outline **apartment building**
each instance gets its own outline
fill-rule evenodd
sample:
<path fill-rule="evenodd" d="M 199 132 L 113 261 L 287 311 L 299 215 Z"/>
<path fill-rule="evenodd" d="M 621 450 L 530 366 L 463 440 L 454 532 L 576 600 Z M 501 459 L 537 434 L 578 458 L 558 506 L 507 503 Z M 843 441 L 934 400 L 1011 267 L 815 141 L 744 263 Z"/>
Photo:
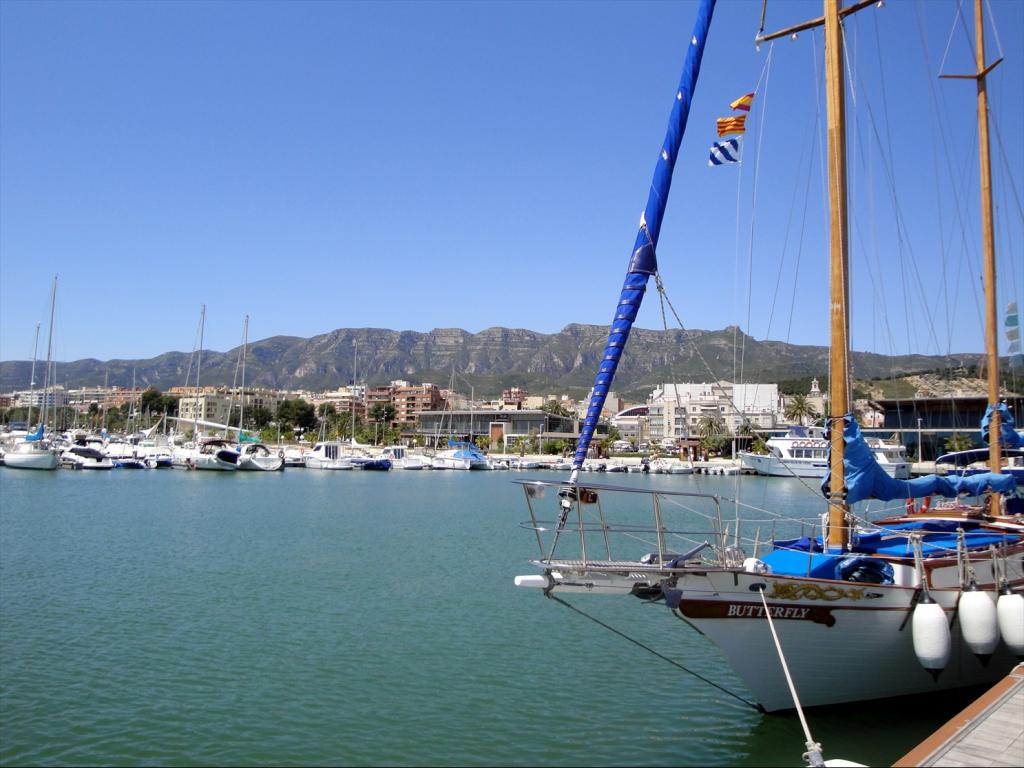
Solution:
<path fill-rule="evenodd" d="M 780 406 L 777 384 L 737 384 L 729 382 L 702 383 L 666 383 L 655 389 L 648 401 L 650 437 L 654 441 L 666 438 L 691 438 L 699 436 L 701 421 L 708 417 L 720 418 L 728 433 L 734 434 L 743 423 L 748 422 L 758 429 L 773 429 L 779 420 Z"/>

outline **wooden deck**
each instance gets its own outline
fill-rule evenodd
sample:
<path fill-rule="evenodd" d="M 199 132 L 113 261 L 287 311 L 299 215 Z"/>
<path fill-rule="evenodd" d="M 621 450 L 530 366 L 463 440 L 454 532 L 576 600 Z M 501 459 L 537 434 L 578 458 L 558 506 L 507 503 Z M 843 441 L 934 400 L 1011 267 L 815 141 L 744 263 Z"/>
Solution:
<path fill-rule="evenodd" d="M 894 764 L 897 768 L 913 766 L 1006 766 L 1015 768 L 1024 765 L 1024 664 L 1019 664 L 1010 674 L 940 728 L 917 747 Z"/>

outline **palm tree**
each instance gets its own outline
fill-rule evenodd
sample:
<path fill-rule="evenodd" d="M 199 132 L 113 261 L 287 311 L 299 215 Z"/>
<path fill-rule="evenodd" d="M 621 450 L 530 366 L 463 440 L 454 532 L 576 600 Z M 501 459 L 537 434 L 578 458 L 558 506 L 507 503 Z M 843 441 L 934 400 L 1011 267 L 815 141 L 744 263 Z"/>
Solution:
<path fill-rule="evenodd" d="M 969 450 L 974 447 L 974 443 L 971 437 L 965 434 L 956 433 L 945 440 L 944 448 L 947 453 Z"/>
<path fill-rule="evenodd" d="M 725 434 L 725 423 L 721 416 L 717 414 L 707 414 L 702 416 L 698 423 L 698 433 L 701 438 L 714 438 L 719 437 Z"/>
<path fill-rule="evenodd" d="M 785 414 L 786 418 L 803 426 L 808 418 L 813 418 L 814 414 L 813 409 L 805 396 L 800 394 L 796 394 L 787 406 L 785 410 Z"/>

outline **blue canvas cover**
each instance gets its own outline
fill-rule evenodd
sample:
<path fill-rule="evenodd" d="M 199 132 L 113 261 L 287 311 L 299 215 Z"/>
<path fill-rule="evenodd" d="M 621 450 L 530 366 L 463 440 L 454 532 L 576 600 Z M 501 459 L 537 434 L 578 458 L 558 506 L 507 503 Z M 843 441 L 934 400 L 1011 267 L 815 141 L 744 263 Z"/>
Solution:
<path fill-rule="evenodd" d="M 966 477 L 929 475 L 911 480 L 896 480 L 888 475 L 883 468 L 879 466 L 865 440 L 855 419 L 850 413 L 844 417 L 844 439 L 845 447 L 844 464 L 847 493 L 846 501 L 850 504 L 872 498 L 884 501 L 912 498 L 921 498 L 936 495 L 953 498 L 962 495 L 977 496 L 990 491 L 1009 493 L 1015 489 L 1014 477 L 1005 474 L 983 473 Z M 826 498 L 830 495 L 830 470 L 824 477 L 821 487 Z M 826 440 L 830 430 L 826 429 Z"/>
<path fill-rule="evenodd" d="M 36 442 L 42 440 L 44 434 L 45 426 L 41 423 L 35 432 L 26 436 L 25 439 L 26 442 Z"/>
<path fill-rule="evenodd" d="M 573 463 L 574 475 L 583 464 L 620 359 L 644 295 L 649 277 L 657 272 L 656 249 L 675 164 L 684 132 L 698 76 L 715 0 L 701 0 L 663 146 L 660 152 L 648 198 L 602 358 L 593 386 L 593 392 L 579 437 Z"/>
<path fill-rule="evenodd" d="M 1009 448 L 1019 448 L 1024 442 L 1021 436 L 1015 429 L 1015 422 L 1005 403 L 998 403 L 995 407 L 999 414 L 1000 430 L 1000 445 Z M 982 439 L 985 445 L 989 445 L 989 427 L 994 406 L 989 405 L 981 422 Z"/>

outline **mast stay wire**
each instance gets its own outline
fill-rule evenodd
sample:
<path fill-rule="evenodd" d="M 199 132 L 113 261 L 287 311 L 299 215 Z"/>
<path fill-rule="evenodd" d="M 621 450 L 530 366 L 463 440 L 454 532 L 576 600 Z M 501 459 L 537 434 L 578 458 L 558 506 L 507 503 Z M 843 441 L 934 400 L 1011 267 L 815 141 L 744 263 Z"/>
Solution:
<path fill-rule="evenodd" d="M 796 298 L 796 284 L 798 279 L 801 253 L 806 226 L 806 217 L 811 178 L 813 174 L 812 166 L 813 162 L 812 154 L 817 135 L 816 130 L 817 116 L 812 118 L 804 139 L 801 143 L 801 151 L 794 176 L 793 192 L 784 232 L 779 268 L 771 301 L 765 337 L 768 338 L 774 323 L 774 317 L 778 301 L 793 222 L 793 215 L 796 208 L 802 179 L 800 173 L 806 158 L 807 166 L 802 213 L 800 223 L 800 234 L 797 240 L 794 273 L 794 289 L 791 297 L 789 323 L 787 327 L 785 340 L 789 344 L 793 310 Z"/>
<path fill-rule="evenodd" d="M 549 590 L 545 590 L 546 597 L 588 619 L 624 639 L 647 651 L 653 655 L 667 662 L 673 666 L 756 710 L 761 711 L 758 705 L 744 698 L 738 694 L 707 678 L 668 657 L 630 636 L 589 614 L 568 602 L 552 594 Z"/>
<path fill-rule="evenodd" d="M 768 113 L 768 96 L 771 68 L 773 57 L 774 43 L 769 49 L 763 73 L 764 85 L 764 94 L 762 98 L 761 118 L 758 122 L 758 138 L 751 197 L 751 210 L 748 241 L 746 331 L 741 340 L 740 359 L 740 370 L 739 383 L 743 383 L 745 374 L 745 345 L 746 337 L 752 333 L 751 320 L 753 284 L 753 259 L 757 196 L 758 193 L 764 131 Z"/>
<path fill-rule="evenodd" d="M 947 355 L 952 354 L 952 341 L 953 315 L 950 305 L 948 269 L 950 255 L 946 245 L 946 237 L 943 231 L 943 208 L 939 182 L 940 174 L 937 142 L 932 141 L 932 158 L 938 230 L 943 297 L 947 342 Z M 938 113 L 937 100 L 934 80 L 929 65 L 929 51 L 927 35 L 922 19 L 920 0 L 915 5 L 915 15 L 920 39 L 929 97 L 929 104 L 934 118 Z M 942 120 L 932 120 L 933 134 L 937 131 L 941 142 L 945 148 L 945 137 Z"/>
<path fill-rule="evenodd" d="M 654 273 L 656 287 L 658 292 L 663 324 L 666 340 L 668 335 L 668 329 L 667 316 L 665 312 L 665 306 L 667 305 L 682 333 L 683 342 L 689 343 L 691 350 L 700 361 L 711 378 L 714 385 L 728 402 L 729 406 L 737 415 L 742 416 L 733 399 L 725 396 L 725 389 L 721 380 L 711 367 L 695 342 L 687 331 L 666 290 L 660 273 Z M 816 495 L 821 491 L 807 484 L 805 479 L 794 474 L 793 476 L 809 491 Z M 741 501 L 737 497 L 736 502 Z"/>
<path fill-rule="evenodd" d="M 926 313 L 930 339 L 937 351 L 942 352 L 932 324 L 934 312 L 929 306 L 928 299 L 907 228 L 905 215 L 897 193 L 897 186 L 892 163 L 893 158 L 885 151 L 870 98 L 865 95 L 864 102 L 867 114 L 867 122 L 871 129 L 871 135 L 878 146 L 885 184 L 891 198 L 895 220 L 898 251 L 902 260 L 906 259 L 907 276 L 911 279 L 920 296 L 922 307 Z M 883 111 L 887 113 L 887 105 L 883 103 Z M 910 323 L 908 318 L 908 332 Z M 908 353 L 912 352 L 908 347 Z"/>
<path fill-rule="evenodd" d="M 967 235 L 971 227 L 965 220 L 963 209 L 967 205 L 961 202 L 962 191 L 958 189 L 948 141 L 940 117 L 944 114 L 948 114 L 948 110 L 940 110 L 932 78 L 928 78 L 931 105 L 939 128 L 947 164 L 959 227 L 961 243 L 961 256 L 958 262 L 956 284 L 961 284 L 960 273 L 967 261 L 967 270 L 972 279 L 965 280 L 970 286 L 976 312 L 979 332 L 983 334 L 984 326 L 976 278 L 980 273 L 980 255 L 968 242 Z M 967 22 L 963 15 L 962 0 L 958 1 L 945 51 L 938 71 L 941 73 L 947 60 L 953 36 L 958 26 L 962 28 L 973 62 L 975 55 L 974 42 L 967 29 Z M 976 155 L 970 155 L 965 164 L 961 185 L 964 190 L 968 185 L 969 171 L 975 167 Z M 917 7 L 917 17 L 919 32 L 922 37 L 926 69 L 927 65 L 927 52 L 926 35 L 918 2 Z M 956 296 L 952 310 L 946 312 L 951 316 L 955 316 Z M 978 137 L 976 125 L 974 129 L 975 143 Z"/>
<path fill-rule="evenodd" d="M 738 171 L 737 184 L 734 254 L 734 287 L 733 304 L 738 317 L 739 311 L 740 259 L 740 222 L 741 186 L 743 163 L 741 158 Z M 754 90 L 755 95 L 761 91 L 762 81 L 765 85 L 765 93 L 762 100 L 767 105 L 767 95 L 768 81 L 774 49 L 774 41 L 769 46 L 769 50 Z M 756 200 L 761 154 L 761 145 L 760 140 L 756 148 L 753 187 L 752 196 Z M 737 341 L 739 329 L 739 322 L 734 324 L 733 337 L 733 365 L 732 378 L 733 382 L 737 382 Z M 759 122 L 759 130 L 763 136 L 764 116 Z M 764 0 L 764 5 L 762 11 L 762 26 L 764 21 L 767 0 Z M 761 115 L 766 114 L 766 106 L 761 109 Z M 749 296 L 750 288 L 748 283 L 748 315 L 749 313 Z M 743 360 L 740 354 L 740 366 L 742 371 Z M 753 213 L 751 223 L 751 233 L 753 230 Z M 750 329 L 748 322 L 747 333 Z"/>

